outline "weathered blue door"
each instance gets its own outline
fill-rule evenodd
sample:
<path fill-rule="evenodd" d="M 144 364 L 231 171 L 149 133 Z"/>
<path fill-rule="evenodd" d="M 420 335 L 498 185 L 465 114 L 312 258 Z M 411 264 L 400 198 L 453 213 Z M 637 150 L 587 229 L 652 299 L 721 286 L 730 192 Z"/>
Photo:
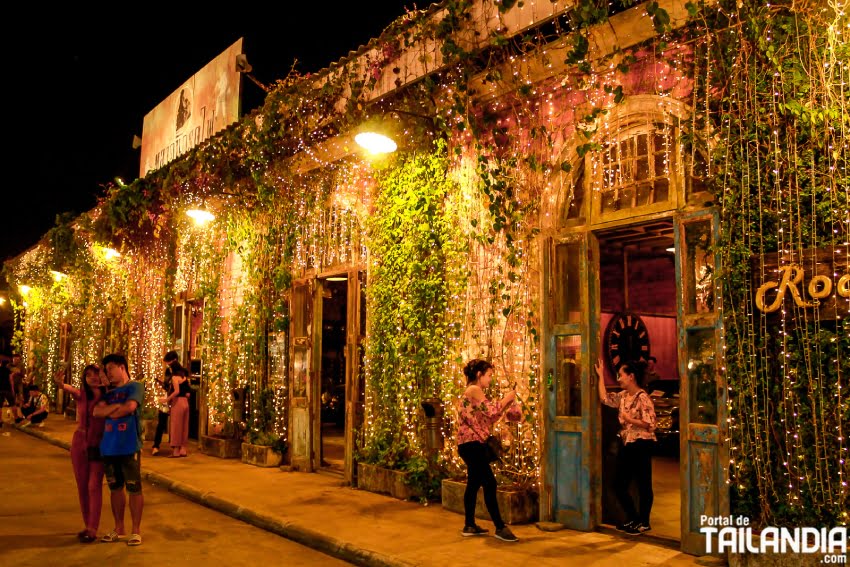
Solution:
<path fill-rule="evenodd" d="M 547 306 L 544 310 L 545 346 L 545 410 L 547 433 L 544 443 L 544 454 L 547 460 L 543 475 L 545 502 L 544 514 L 573 529 L 588 530 L 595 528 L 598 515 L 595 492 L 598 488 L 597 462 L 594 458 L 597 435 L 597 409 L 590 407 L 594 388 L 590 381 L 592 374 L 592 353 L 596 347 L 589 338 L 598 336 L 598 323 L 594 316 L 596 301 L 598 282 L 597 271 L 589 269 L 597 255 L 595 237 L 583 232 L 549 240 L 544 253 L 545 274 L 544 290 Z"/>
<path fill-rule="evenodd" d="M 684 551 L 698 555 L 706 553 L 704 536 L 699 533 L 701 515 L 716 516 L 729 514 L 729 503 L 725 465 L 728 461 L 726 409 L 726 389 L 721 360 L 721 316 L 720 295 L 715 282 L 716 264 L 711 250 L 716 240 L 718 217 L 708 211 L 677 216 L 675 234 L 677 279 L 680 283 L 678 297 L 678 339 L 680 387 L 680 444 L 682 501 L 681 510 L 681 544 Z"/>

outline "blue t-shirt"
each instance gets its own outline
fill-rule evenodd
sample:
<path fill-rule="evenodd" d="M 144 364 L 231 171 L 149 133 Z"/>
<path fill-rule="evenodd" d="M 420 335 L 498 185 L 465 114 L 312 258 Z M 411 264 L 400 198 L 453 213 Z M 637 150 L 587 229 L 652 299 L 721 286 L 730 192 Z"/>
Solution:
<path fill-rule="evenodd" d="M 107 392 L 104 399 L 107 405 L 114 404 L 122 404 L 130 400 L 135 400 L 138 404 L 134 413 L 120 418 L 107 418 L 100 446 L 101 454 L 105 456 L 116 456 L 131 455 L 141 450 L 142 446 L 140 419 L 140 414 L 144 399 L 144 386 L 139 382 L 131 381 L 124 385 Z"/>

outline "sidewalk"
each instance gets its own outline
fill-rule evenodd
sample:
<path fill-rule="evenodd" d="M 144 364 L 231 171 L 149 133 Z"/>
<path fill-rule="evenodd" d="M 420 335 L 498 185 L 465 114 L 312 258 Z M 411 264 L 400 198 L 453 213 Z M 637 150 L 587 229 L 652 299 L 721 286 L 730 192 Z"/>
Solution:
<path fill-rule="evenodd" d="M 565 530 L 545 533 L 532 524 L 510 527 L 521 540 L 517 543 L 501 542 L 492 537 L 464 538 L 460 536 L 463 518 L 436 505 L 425 506 L 343 486 L 342 479 L 323 474 L 284 472 L 277 468 L 268 469 L 204 455 L 190 447 L 190 457 L 181 459 L 150 456 L 150 442 L 146 442 L 142 460 L 143 479 L 198 503 L 333 556 L 361 565 L 377 566 L 450 565 L 454 566 L 509 565 L 560 566 L 685 566 L 698 565 L 696 557 L 642 541 L 640 537 L 626 538 L 602 533 Z M 43 428 L 30 427 L 22 431 L 68 450 L 76 423 L 52 414 Z M 483 526 L 492 530 L 492 523 L 482 522 Z"/>

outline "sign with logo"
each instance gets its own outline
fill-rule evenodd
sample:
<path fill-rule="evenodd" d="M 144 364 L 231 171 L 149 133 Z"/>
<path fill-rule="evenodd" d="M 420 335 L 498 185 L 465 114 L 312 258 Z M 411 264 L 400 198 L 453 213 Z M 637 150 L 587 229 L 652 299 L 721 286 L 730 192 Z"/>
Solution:
<path fill-rule="evenodd" d="M 241 78 L 236 66 L 236 57 L 242 53 L 243 38 L 242 37 L 225 51 L 205 66 L 144 117 L 140 169 L 140 178 L 150 171 L 159 169 L 239 119 Z"/>
<path fill-rule="evenodd" d="M 792 255 L 782 254 L 781 261 L 778 253 L 767 254 L 763 256 L 764 271 L 758 258 L 753 259 L 753 272 L 757 281 L 756 305 L 759 310 L 765 313 L 778 313 L 783 308 L 817 309 L 820 319 L 834 319 L 850 315 L 850 273 L 848 273 L 848 250 L 844 247 L 809 249 Z M 763 273 L 763 281 L 758 281 Z"/>

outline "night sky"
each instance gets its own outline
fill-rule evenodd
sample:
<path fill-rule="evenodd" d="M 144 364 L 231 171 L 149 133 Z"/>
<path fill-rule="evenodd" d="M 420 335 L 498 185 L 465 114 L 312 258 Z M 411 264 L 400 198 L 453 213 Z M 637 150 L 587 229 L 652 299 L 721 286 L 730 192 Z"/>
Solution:
<path fill-rule="evenodd" d="M 116 13 L 78 5 L 55 8 L 33 2 L 22 18 L 7 19 L 13 41 L 7 42 L 5 77 L 8 121 L 6 131 L 6 151 L 0 246 L 0 261 L 13 257 L 31 247 L 55 224 L 56 215 L 65 212 L 81 213 L 93 208 L 106 183 L 120 176 L 126 183 L 138 178 L 140 152 L 132 147 L 133 136 L 142 134 L 143 116 L 239 38 L 244 37 L 243 49 L 257 79 L 269 86 L 285 76 L 297 58 L 297 70 L 303 73 L 321 70 L 377 36 L 408 8 L 427 7 L 431 2 L 369 0 L 358 2 L 300 2 L 208 4 L 216 9 L 192 3 L 192 7 L 176 8 L 178 2 L 157 6 L 147 3 L 114 5 Z M 260 105 L 265 92 L 245 77 L 242 87 L 242 114 Z"/>

